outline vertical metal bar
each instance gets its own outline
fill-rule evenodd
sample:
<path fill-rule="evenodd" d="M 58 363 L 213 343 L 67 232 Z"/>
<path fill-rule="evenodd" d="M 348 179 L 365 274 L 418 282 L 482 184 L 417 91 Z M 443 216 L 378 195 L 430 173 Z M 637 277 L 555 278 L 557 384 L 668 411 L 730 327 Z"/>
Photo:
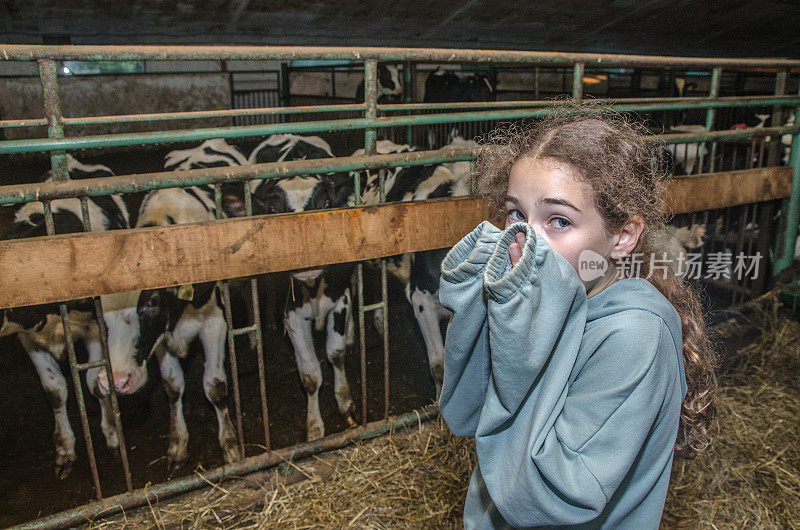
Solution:
<path fill-rule="evenodd" d="M 777 274 L 792 263 L 795 245 L 798 233 L 798 223 L 800 219 L 800 135 L 793 133 L 789 163 L 793 170 L 792 190 L 790 198 L 783 200 L 782 211 L 786 220 L 785 229 L 782 240 L 776 247 L 777 258 L 773 266 L 773 276 Z M 800 123 L 800 106 L 795 108 L 795 123 Z"/>
<path fill-rule="evenodd" d="M 63 138 L 64 134 L 57 79 L 56 65 L 55 61 L 48 59 L 39 59 L 38 64 L 43 97 L 45 117 L 48 123 L 48 138 Z M 69 178 L 67 169 L 66 152 L 61 150 L 51 152 L 51 162 L 53 178 L 56 181 L 63 181 Z"/>
<path fill-rule="evenodd" d="M 712 70 L 712 73 L 709 90 L 709 98 L 717 98 L 719 94 L 719 89 L 722 69 L 717 67 Z M 705 128 L 708 132 L 713 129 L 716 111 L 712 107 L 706 111 L 706 119 Z M 702 145 L 702 150 L 699 156 L 699 173 L 703 172 L 706 145 L 705 141 Z M 712 142 L 710 153 L 710 163 L 709 172 L 713 172 L 714 164 L 714 160 L 716 149 L 716 142 Z"/>
<path fill-rule="evenodd" d="M 263 343 L 263 337 L 261 325 L 260 308 L 257 277 L 250 280 L 251 296 L 251 313 L 254 330 L 250 332 L 256 339 L 257 363 L 258 361 L 260 391 L 265 450 L 269 451 L 271 448 L 269 428 L 269 417 L 266 390 L 266 372 L 264 360 Z M 244 182 L 244 198 L 245 210 L 247 217 L 252 216 L 252 200 L 249 180 Z"/>
<path fill-rule="evenodd" d="M 260 394 L 261 400 L 265 450 L 269 451 L 271 449 L 269 429 L 269 416 L 267 403 L 266 386 L 266 379 L 263 346 L 263 340 L 260 317 L 260 313 L 258 289 L 257 278 L 251 278 L 250 282 L 253 319 L 254 330 L 250 332 L 256 337 L 256 345 L 259 374 Z"/>
<path fill-rule="evenodd" d="M 358 299 L 359 329 L 361 376 L 362 410 L 362 423 L 366 425 L 368 416 L 367 405 L 366 356 L 365 331 L 364 298 L 363 263 L 359 263 L 357 267 Z M 364 65 L 365 101 L 365 109 L 364 114 L 365 118 L 375 118 L 377 114 L 377 60 L 367 60 Z M 371 155 L 375 153 L 377 131 L 373 128 L 365 130 L 364 144 L 366 155 Z M 356 205 L 361 204 L 360 187 L 357 174 L 356 177 Z M 383 190 L 382 173 L 379 179 L 379 184 Z"/>
<path fill-rule="evenodd" d="M 534 69 L 534 100 L 540 100 L 540 69 L 537 65 Z"/>
<path fill-rule="evenodd" d="M 583 84 L 584 68 L 584 63 L 575 63 L 573 73 L 573 77 L 572 98 L 578 100 L 582 99 L 584 86 Z"/>
<path fill-rule="evenodd" d="M 69 322 L 68 309 L 66 303 L 60 303 L 59 307 L 66 346 L 68 351 L 68 359 L 80 415 L 84 438 L 93 479 L 94 488 L 97 499 L 102 499 L 102 493 L 94 450 L 83 395 L 77 364 L 77 360 Z M 43 201 L 45 219 L 47 234 L 51 235 L 55 234 L 55 229 L 50 201 Z M 88 222 L 88 208 L 85 218 Z M 51 159 L 51 163 L 56 164 L 55 160 Z M 55 174 L 57 168 L 53 168 Z M 113 376 L 109 381 L 113 382 Z M 66 164 L 63 169 L 66 170 Z"/>
<path fill-rule="evenodd" d="M 120 456 L 125 477 L 127 489 L 129 492 L 133 490 L 126 445 L 122 425 L 117 393 L 113 377 L 113 372 L 108 344 L 108 334 L 104 319 L 104 314 L 100 297 L 94 297 L 94 301 L 95 315 L 98 326 L 100 337 L 104 367 L 109 385 L 109 398 L 115 426 L 118 437 Z"/>
<path fill-rule="evenodd" d="M 244 447 L 241 405 L 239 388 L 238 367 L 236 358 L 235 341 L 235 335 L 233 326 L 231 309 L 229 285 L 227 280 L 221 281 L 221 287 L 223 302 L 223 309 L 226 322 L 227 332 L 228 355 L 232 379 L 236 416 L 238 440 L 241 455 L 244 459 Z M 222 202 L 221 185 L 217 183 L 214 187 L 215 215 L 216 219 L 221 219 L 223 215 L 222 206 Z"/>
<path fill-rule="evenodd" d="M 381 285 L 382 293 L 383 315 L 382 323 L 383 329 L 384 363 L 384 388 L 385 392 L 384 399 L 384 419 L 389 419 L 390 369 L 389 347 L 388 310 L 388 298 L 387 275 L 387 264 L 385 258 L 381 260 Z"/>
<path fill-rule="evenodd" d="M 768 156 L 768 165 L 773 166 L 779 164 L 782 148 L 781 136 L 773 136 L 770 142 Z M 781 95 L 785 94 L 788 75 L 788 70 L 781 70 L 776 74 L 775 89 L 775 95 Z M 783 116 L 783 108 L 779 106 L 772 107 L 771 124 L 774 127 L 783 125 L 784 121 Z"/>
<path fill-rule="evenodd" d="M 376 60 L 367 60 L 364 65 L 365 87 L 365 106 L 364 117 L 367 119 L 373 119 L 377 117 L 377 70 L 378 66 Z M 375 144 L 377 136 L 377 130 L 374 128 L 365 129 L 365 154 L 368 155 L 374 154 Z"/>
<path fill-rule="evenodd" d="M 228 280 L 221 281 L 224 314 L 227 326 L 227 336 L 229 360 L 233 385 L 234 400 L 235 404 L 238 440 L 240 451 L 243 459 L 245 457 L 243 435 L 242 416 L 237 363 L 235 345 L 235 336 L 232 325 L 230 294 Z"/>
<path fill-rule="evenodd" d="M 91 437 L 85 403 L 77 366 L 77 360 L 68 317 L 68 311 L 66 303 L 60 303 L 59 306 L 64 332 L 64 338 L 68 351 L 69 363 L 79 409 L 80 417 L 94 484 L 95 492 L 97 499 L 102 499 L 102 494 L 96 460 Z M 111 385 L 113 385 L 113 378 L 109 380 Z"/>
<path fill-rule="evenodd" d="M 414 88 L 412 78 L 413 80 L 413 72 L 412 68 L 414 68 L 412 61 L 405 61 L 403 65 L 404 88 L 404 103 L 411 103 L 413 99 L 413 94 Z M 406 144 L 413 145 L 413 127 L 409 124 L 406 128 Z M 411 111 L 406 111 L 406 115 L 411 115 Z"/>
<path fill-rule="evenodd" d="M 51 205 L 51 201 L 47 200 L 42 201 L 45 220 L 46 232 L 49 236 L 55 234 L 55 230 L 53 217 Z"/>

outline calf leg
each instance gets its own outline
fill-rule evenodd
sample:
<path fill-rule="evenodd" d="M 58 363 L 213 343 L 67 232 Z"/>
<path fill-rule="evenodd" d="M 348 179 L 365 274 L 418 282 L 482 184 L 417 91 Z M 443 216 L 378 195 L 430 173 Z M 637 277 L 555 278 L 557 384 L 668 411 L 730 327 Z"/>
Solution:
<path fill-rule="evenodd" d="M 234 429 L 230 419 L 227 402 L 227 380 L 224 365 L 227 327 L 221 311 L 218 307 L 216 314 L 207 318 L 200 332 L 200 339 L 203 345 L 205 356 L 204 374 L 203 383 L 206 397 L 214 406 L 218 421 L 218 436 L 225 463 L 231 463 L 241 460 L 242 456 Z"/>
<path fill-rule="evenodd" d="M 344 361 L 347 348 L 347 323 L 351 306 L 349 302 L 349 293 L 345 292 L 333 305 L 327 316 L 327 328 L 326 349 L 327 357 L 333 367 L 335 394 L 339 411 L 343 415 L 350 426 L 356 425 L 353 417 L 355 409 L 345 371 Z"/>
<path fill-rule="evenodd" d="M 173 470 L 182 466 L 188 458 L 187 446 L 188 442 L 188 432 L 182 406 L 182 398 L 185 388 L 184 373 L 177 358 L 168 352 L 163 347 L 159 347 L 156 352 L 159 362 L 160 373 L 169 404 L 170 416 L 169 443 L 167 452 L 169 469 Z"/>
<path fill-rule="evenodd" d="M 411 304 L 426 346 L 429 362 L 430 371 L 435 381 L 437 400 L 441 390 L 443 377 L 444 351 L 444 346 L 439 324 L 441 307 L 435 294 L 409 286 L 406 289 L 406 296 Z"/>
<path fill-rule="evenodd" d="M 35 348 L 31 342 L 24 340 L 19 336 L 36 369 L 53 411 L 55 427 L 54 431 L 55 449 L 55 473 L 61 480 L 69 474 L 76 459 L 75 448 L 75 437 L 68 420 L 66 406 L 68 391 L 67 384 L 56 361 L 50 353 Z"/>
<path fill-rule="evenodd" d="M 312 333 L 313 310 L 309 297 L 304 296 L 301 305 L 291 305 L 286 309 L 285 318 L 285 326 L 293 346 L 295 358 L 303 388 L 307 395 L 307 439 L 312 440 L 323 437 L 325 433 L 324 425 L 320 412 L 318 395 L 322 380 L 321 366 L 315 352 Z"/>

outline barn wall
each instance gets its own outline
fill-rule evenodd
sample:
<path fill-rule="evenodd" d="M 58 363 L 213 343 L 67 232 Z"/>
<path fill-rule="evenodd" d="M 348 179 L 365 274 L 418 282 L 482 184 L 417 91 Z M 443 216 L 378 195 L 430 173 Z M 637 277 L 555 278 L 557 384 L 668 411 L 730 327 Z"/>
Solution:
<path fill-rule="evenodd" d="M 226 109 L 230 108 L 231 100 L 229 73 L 203 73 L 187 75 L 173 74 L 92 76 L 59 78 L 62 115 L 69 117 Z M 43 114 L 41 86 L 38 78 L 0 78 L 0 116 L 4 119 L 42 118 Z M 69 136 L 221 126 L 231 126 L 231 118 L 217 118 L 198 120 L 183 120 L 167 123 L 163 122 L 95 125 L 89 126 L 68 126 L 64 133 Z M 46 136 L 42 127 L 25 129 L 5 129 L 5 139 L 32 138 Z"/>

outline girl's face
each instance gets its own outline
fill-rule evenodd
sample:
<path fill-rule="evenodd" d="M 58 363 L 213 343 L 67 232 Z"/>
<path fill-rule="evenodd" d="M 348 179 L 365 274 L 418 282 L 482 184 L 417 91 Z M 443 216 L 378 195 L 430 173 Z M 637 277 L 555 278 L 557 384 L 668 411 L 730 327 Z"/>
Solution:
<path fill-rule="evenodd" d="M 580 175 L 571 166 L 552 159 L 535 159 L 524 156 L 511 167 L 505 204 L 507 213 L 506 227 L 516 222 L 525 222 L 532 226 L 536 234 L 544 238 L 553 249 L 564 257 L 575 269 L 590 296 L 606 287 L 613 279 L 615 272 L 614 267 L 608 266 L 602 275 L 581 273 L 579 260 L 586 260 L 587 256 L 597 258 L 601 256 L 610 264 L 610 258 L 618 258 L 619 234 L 608 234 L 603 225 L 602 219 L 594 204 L 593 193 L 589 185 L 580 179 Z M 590 250 L 597 254 L 581 253 Z"/>

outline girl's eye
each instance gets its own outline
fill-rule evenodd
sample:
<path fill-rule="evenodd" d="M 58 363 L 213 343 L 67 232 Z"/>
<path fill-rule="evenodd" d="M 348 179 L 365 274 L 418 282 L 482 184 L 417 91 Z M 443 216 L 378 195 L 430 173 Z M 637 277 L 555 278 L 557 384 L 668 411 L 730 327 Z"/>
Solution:
<path fill-rule="evenodd" d="M 567 228 L 571 226 L 571 222 L 567 219 L 562 217 L 554 217 L 551 221 L 552 226 L 557 229 L 563 229 Z"/>
<path fill-rule="evenodd" d="M 514 221 L 520 221 L 524 222 L 525 218 L 523 214 L 517 209 L 509 209 L 508 212 L 508 218 Z"/>

